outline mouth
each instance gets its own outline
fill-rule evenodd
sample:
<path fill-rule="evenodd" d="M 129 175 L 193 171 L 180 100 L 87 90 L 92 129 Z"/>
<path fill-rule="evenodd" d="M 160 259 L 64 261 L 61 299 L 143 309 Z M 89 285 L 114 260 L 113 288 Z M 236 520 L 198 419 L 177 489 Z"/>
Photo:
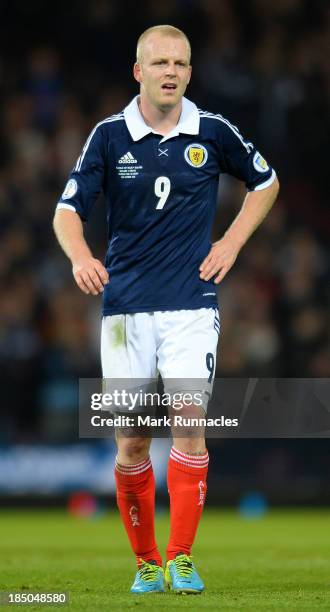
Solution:
<path fill-rule="evenodd" d="M 177 85 L 175 83 L 167 82 L 168 83 L 163 83 L 161 87 L 163 91 L 175 91 L 177 89 Z"/>

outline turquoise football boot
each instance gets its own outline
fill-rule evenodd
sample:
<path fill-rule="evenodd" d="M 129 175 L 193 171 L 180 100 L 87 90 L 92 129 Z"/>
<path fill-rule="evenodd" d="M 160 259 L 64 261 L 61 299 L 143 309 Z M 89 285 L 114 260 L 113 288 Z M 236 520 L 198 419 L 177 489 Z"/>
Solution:
<path fill-rule="evenodd" d="M 204 584 L 198 574 L 192 561 L 192 557 L 182 553 L 178 553 L 174 560 L 167 561 L 165 573 L 165 582 L 169 589 L 178 594 L 199 594 L 205 589 Z"/>
<path fill-rule="evenodd" d="M 141 559 L 141 564 L 138 570 L 133 584 L 131 588 L 131 593 L 137 594 L 152 593 L 162 593 L 165 591 L 164 582 L 164 572 L 163 568 L 157 565 L 156 561 L 151 561 L 153 560 L 147 562 Z"/>

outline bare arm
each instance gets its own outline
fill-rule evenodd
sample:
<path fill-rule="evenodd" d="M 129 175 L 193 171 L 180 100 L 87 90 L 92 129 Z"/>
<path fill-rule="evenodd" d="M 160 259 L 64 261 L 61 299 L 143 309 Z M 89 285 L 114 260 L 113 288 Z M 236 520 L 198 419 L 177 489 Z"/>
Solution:
<path fill-rule="evenodd" d="M 103 291 L 104 285 L 109 281 L 108 272 L 100 261 L 94 258 L 84 238 L 82 221 L 77 213 L 66 209 L 58 209 L 55 214 L 53 225 L 56 236 L 60 245 L 70 260 L 71 259 L 73 275 L 78 286 L 84 293 L 88 294 L 97 295 Z"/>
<path fill-rule="evenodd" d="M 200 278 L 207 281 L 217 274 L 214 282 L 218 285 L 230 269 L 235 261 L 239 252 L 248 239 L 263 220 L 271 208 L 275 201 L 279 190 L 279 183 L 277 179 L 267 188 L 259 191 L 248 192 L 246 196 L 240 211 L 229 228 L 221 239 L 213 244 L 209 253 L 200 266 Z"/>

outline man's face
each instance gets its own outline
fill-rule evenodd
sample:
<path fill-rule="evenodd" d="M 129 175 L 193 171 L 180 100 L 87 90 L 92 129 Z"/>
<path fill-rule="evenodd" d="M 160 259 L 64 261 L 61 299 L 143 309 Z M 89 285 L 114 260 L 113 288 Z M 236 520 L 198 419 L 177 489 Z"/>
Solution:
<path fill-rule="evenodd" d="M 189 64 L 188 49 L 185 40 L 179 37 L 174 37 L 157 33 L 153 33 L 148 36 L 143 45 L 141 62 L 134 65 L 134 76 L 141 86 L 141 91 L 156 108 L 163 109 L 172 108 L 179 103 L 190 80 L 191 74 L 191 67 Z"/>

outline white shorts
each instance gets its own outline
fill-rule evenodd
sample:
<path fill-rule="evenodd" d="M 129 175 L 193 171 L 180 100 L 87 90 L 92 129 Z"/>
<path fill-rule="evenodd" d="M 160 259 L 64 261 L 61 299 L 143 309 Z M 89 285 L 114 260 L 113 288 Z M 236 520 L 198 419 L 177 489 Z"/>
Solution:
<path fill-rule="evenodd" d="M 160 373 L 167 393 L 200 390 L 210 395 L 215 374 L 217 342 L 220 329 L 218 308 L 203 308 L 195 310 L 163 311 L 129 314 L 112 315 L 103 317 L 101 337 L 101 357 L 103 376 L 109 382 L 106 386 L 108 391 L 113 379 L 124 379 L 131 381 L 130 385 L 133 389 L 135 380 L 150 382 L 149 391 L 155 383 Z"/>

